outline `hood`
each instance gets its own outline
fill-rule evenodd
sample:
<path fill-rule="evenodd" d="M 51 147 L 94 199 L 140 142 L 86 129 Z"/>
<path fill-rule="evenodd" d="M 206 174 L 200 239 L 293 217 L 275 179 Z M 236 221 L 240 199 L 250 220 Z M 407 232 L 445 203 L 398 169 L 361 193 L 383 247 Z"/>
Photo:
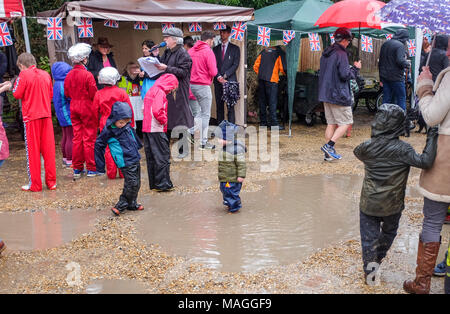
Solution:
<path fill-rule="evenodd" d="M 395 34 L 392 39 L 397 40 L 403 43 L 404 44 L 408 41 L 409 37 L 409 33 L 407 29 L 399 29 Z"/>
<path fill-rule="evenodd" d="M 447 51 L 448 45 L 448 36 L 446 35 L 438 35 L 436 36 L 435 49 L 439 49 L 442 50 Z"/>
<path fill-rule="evenodd" d="M 108 118 L 106 123 L 106 127 L 108 127 L 112 125 L 117 121 L 123 119 L 132 118 L 132 110 L 129 104 L 125 102 L 115 102 L 113 106 L 109 118 Z"/>
<path fill-rule="evenodd" d="M 337 43 L 334 43 L 334 44 L 325 49 L 325 50 L 322 55 L 327 58 L 332 55 L 338 50 L 341 50 L 347 53 L 346 49 L 344 47 Z"/>
<path fill-rule="evenodd" d="M 190 49 L 193 49 L 194 52 L 198 52 L 204 50 L 211 49 L 209 45 L 207 43 L 200 40 L 195 43 L 195 45 Z"/>
<path fill-rule="evenodd" d="M 177 88 L 178 88 L 178 81 L 175 75 L 171 74 L 164 74 L 157 80 L 152 88 L 159 88 L 163 90 L 166 94 L 168 94 L 173 90 Z"/>
<path fill-rule="evenodd" d="M 54 80 L 64 80 L 67 75 L 72 69 L 72 67 L 68 64 L 64 62 L 57 62 L 53 64 L 51 70 Z"/>
<path fill-rule="evenodd" d="M 372 138 L 377 137 L 397 138 L 405 133 L 404 127 L 405 120 L 406 118 L 405 113 L 402 108 L 395 104 L 382 104 L 379 108 L 372 123 L 372 131 L 371 136 Z"/>
<path fill-rule="evenodd" d="M 220 133 L 222 134 L 218 134 L 219 138 L 226 140 L 232 141 L 237 133 L 238 131 L 238 126 L 226 120 L 223 120 L 218 126 L 222 132 Z M 231 139 L 226 137 L 232 137 Z"/>

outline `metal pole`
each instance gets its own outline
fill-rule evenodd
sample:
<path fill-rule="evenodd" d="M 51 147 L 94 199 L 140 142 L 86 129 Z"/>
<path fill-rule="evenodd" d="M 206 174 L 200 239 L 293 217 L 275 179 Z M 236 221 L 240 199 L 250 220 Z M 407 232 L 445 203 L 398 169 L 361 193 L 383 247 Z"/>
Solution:
<path fill-rule="evenodd" d="M 25 44 L 27 53 L 31 53 L 31 47 L 30 45 L 28 31 L 26 18 L 24 17 L 21 18 L 23 28 Z"/>

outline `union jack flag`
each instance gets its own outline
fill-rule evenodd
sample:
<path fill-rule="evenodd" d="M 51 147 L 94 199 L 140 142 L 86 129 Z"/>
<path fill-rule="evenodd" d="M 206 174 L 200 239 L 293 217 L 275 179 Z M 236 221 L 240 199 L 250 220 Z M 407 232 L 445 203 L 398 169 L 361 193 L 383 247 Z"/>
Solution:
<path fill-rule="evenodd" d="M 260 45 L 267 47 L 271 46 L 270 45 L 270 35 L 271 31 L 270 28 L 266 27 L 259 26 L 258 29 L 258 31 L 257 44 Z"/>
<path fill-rule="evenodd" d="M 373 53 L 373 42 L 372 38 L 364 35 L 361 35 L 361 50 L 365 52 Z"/>
<path fill-rule="evenodd" d="M 13 43 L 12 38 L 10 34 L 9 29 L 6 22 L 2 22 L 4 23 L 0 23 L 0 47 L 10 46 L 14 44 Z"/>
<path fill-rule="evenodd" d="M 80 22 L 78 24 L 78 37 L 81 38 L 90 38 L 94 37 L 93 29 L 92 20 L 91 18 L 81 18 Z"/>
<path fill-rule="evenodd" d="M 48 18 L 47 21 L 47 39 L 50 40 L 62 40 L 63 38 L 63 31 L 62 18 Z"/>
<path fill-rule="evenodd" d="M 244 39 L 244 35 L 247 28 L 247 23 L 245 22 L 234 22 L 232 29 L 231 36 L 231 38 L 237 40 L 241 41 Z"/>
<path fill-rule="evenodd" d="M 110 20 L 104 20 L 104 25 L 105 27 L 116 28 L 116 29 L 119 28 L 119 23 L 115 20 L 108 19 Z"/>
<path fill-rule="evenodd" d="M 408 40 L 407 43 L 408 50 L 410 58 L 411 57 L 412 57 L 416 55 L 416 43 L 414 39 L 410 40 Z"/>
<path fill-rule="evenodd" d="M 162 23 L 162 30 L 163 32 L 169 29 L 170 28 L 175 28 L 175 23 Z"/>
<path fill-rule="evenodd" d="M 283 31 L 283 42 L 286 46 L 287 45 L 295 38 L 295 31 L 291 30 L 287 30 Z"/>
<path fill-rule="evenodd" d="M 308 37 L 309 37 L 311 51 L 321 51 L 320 42 L 319 36 L 318 33 L 308 33 Z"/>
<path fill-rule="evenodd" d="M 202 24 L 197 22 L 193 22 L 195 23 L 189 23 L 189 32 L 193 33 L 194 32 L 202 32 Z"/>
<path fill-rule="evenodd" d="M 214 30 L 218 31 L 216 30 L 222 30 L 226 29 L 226 24 L 222 22 L 216 22 L 213 24 Z"/>
<path fill-rule="evenodd" d="M 148 26 L 147 22 L 135 22 L 134 25 L 134 30 L 148 30 Z"/>
<path fill-rule="evenodd" d="M 385 36 L 387 40 L 391 40 L 393 38 L 393 34 L 385 34 Z"/>
<path fill-rule="evenodd" d="M 336 43 L 335 42 L 334 34 L 331 33 L 329 34 L 331 43 L 332 44 Z"/>

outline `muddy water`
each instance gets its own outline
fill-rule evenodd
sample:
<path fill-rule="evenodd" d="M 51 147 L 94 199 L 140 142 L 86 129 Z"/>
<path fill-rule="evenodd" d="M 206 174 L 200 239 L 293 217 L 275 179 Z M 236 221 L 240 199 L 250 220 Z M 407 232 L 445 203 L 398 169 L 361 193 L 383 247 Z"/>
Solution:
<path fill-rule="evenodd" d="M 71 241 L 79 236 L 92 230 L 94 225 L 99 217 L 105 217 L 110 215 L 110 212 L 104 211 L 100 212 L 91 210 L 75 210 L 73 211 L 43 211 L 12 213 L 0 213 L 0 224 L 1 236 L 7 245 L 9 250 L 40 250 L 57 247 Z"/>
<path fill-rule="evenodd" d="M 149 243 L 157 243 L 170 253 L 186 257 L 191 261 L 203 263 L 207 266 L 224 271 L 255 271 L 268 266 L 293 263 L 312 254 L 316 250 L 359 235 L 358 211 L 358 203 L 362 180 L 360 176 L 313 176 L 309 177 L 293 177 L 261 182 L 263 189 L 257 192 L 242 193 L 243 210 L 236 214 L 229 214 L 223 205 L 220 193 L 207 193 L 184 195 L 159 195 L 145 202 L 146 210 L 143 214 L 138 225 L 138 235 Z"/>

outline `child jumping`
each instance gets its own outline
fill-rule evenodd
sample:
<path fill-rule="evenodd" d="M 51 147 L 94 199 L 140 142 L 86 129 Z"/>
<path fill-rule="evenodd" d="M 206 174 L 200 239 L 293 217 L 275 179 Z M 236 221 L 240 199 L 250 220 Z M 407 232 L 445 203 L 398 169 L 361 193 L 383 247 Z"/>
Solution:
<path fill-rule="evenodd" d="M 168 106 L 167 95 L 178 88 L 178 81 L 175 75 L 171 74 L 164 74 L 158 79 L 145 96 L 144 103 L 144 114 L 143 127 L 144 141 L 147 165 L 150 190 L 154 189 L 160 192 L 170 191 L 174 188 L 170 178 L 170 156 L 169 139 L 166 133 L 167 131 L 168 113 L 167 115 Z"/>
<path fill-rule="evenodd" d="M 430 129 L 425 147 L 422 154 L 417 154 L 411 145 L 399 139 L 404 133 L 404 124 L 406 117 L 402 108 L 394 104 L 384 104 L 379 108 L 372 124 L 372 130 L 371 139 L 361 144 L 354 149 L 355 156 L 365 164 L 365 177 L 363 183 L 360 200 L 360 227 L 362 254 L 366 284 L 369 274 L 376 273 L 377 269 L 390 248 L 397 234 L 400 217 L 405 206 L 404 201 L 407 182 L 411 166 L 424 169 L 431 168 L 436 155 L 437 135 L 437 128 Z"/>
<path fill-rule="evenodd" d="M 112 157 L 117 166 L 121 171 L 124 177 L 124 187 L 118 203 L 111 209 L 114 214 L 118 216 L 126 210 L 144 210 L 143 206 L 137 203 L 137 198 L 140 187 L 141 176 L 140 159 L 139 149 L 143 147 L 133 128 L 131 127 L 130 122 L 133 116 L 132 111 L 128 103 L 124 102 L 116 102 L 113 106 L 109 117 L 104 128 L 98 137 L 95 144 L 95 157 L 97 169 L 97 173 L 101 175 L 105 174 L 105 151 L 107 144 L 110 148 Z"/>
<path fill-rule="evenodd" d="M 108 117 L 111 115 L 112 107 L 116 102 L 123 102 L 128 103 L 132 111 L 132 119 L 130 123 L 133 128 L 134 126 L 134 114 L 127 92 L 115 85 L 121 77 L 117 69 L 110 67 L 106 67 L 99 71 L 98 81 L 104 88 L 98 91 L 95 96 L 93 103 L 94 107 L 99 109 L 100 123 L 99 122 L 100 133 L 106 125 Z M 109 146 L 107 147 L 105 152 L 107 175 L 109 179 L 114 179 L 117 177 L 118 169 L 111 155 Z M 122 176 L 119 171 L 119 176 L 122 177 Z"/>
<path fill-rule="evenodd" d="M 240 210 L 242 206 L 240 196 L 239 196 L 246 174 L 246 168 L 245 155 L 246 149 L 245 144 L 237 140 L 236 136 L 238 129 L 236 125 L 224 120 L 218 126 L 221 131 L 221 135 L 218 136 L 223 148 L 223 153 L 218 162 L 218 176 L 220 184 L 220 190 L 223 195 L 223 204 L 228 207 L 229 213 L 234 213 Z"/>
<path fill-rule="evenodd" d="M 61 148 L 63 157 L 63 166 L 71 168 L 72 164 L 72 159 L 73 133 L 72 122 L 70 116 L 70 99 L 65 96 L 64 89 L 64 81 L 67 75 L 72 69 L 70 65 L 64 62 L 55 62 L 52 67 L 51 70 L 54 81 L 53 90 L 53 101 L 57 118 L 62 130 Z"/>

